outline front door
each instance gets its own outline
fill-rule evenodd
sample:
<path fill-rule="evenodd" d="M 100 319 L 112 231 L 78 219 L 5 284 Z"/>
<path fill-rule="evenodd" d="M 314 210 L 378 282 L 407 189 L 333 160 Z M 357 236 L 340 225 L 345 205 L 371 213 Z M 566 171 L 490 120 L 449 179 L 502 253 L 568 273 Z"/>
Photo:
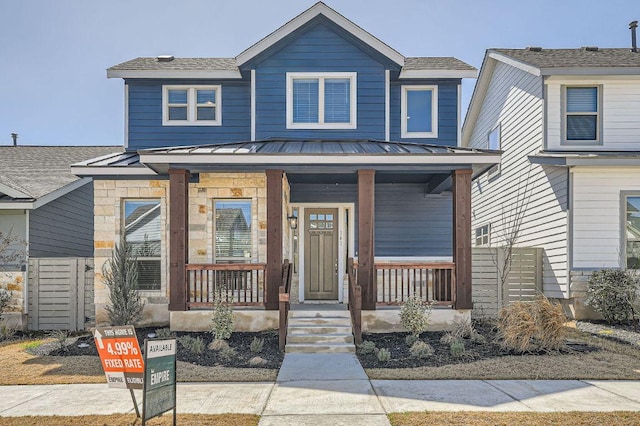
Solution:
<path fill-rule="evenodd" d="M 304 249 L 305 257 L 304 266 L 305 300 L 338 300 L 338 209 L 322 208 L 306 208 L 305 213 L 305 245 Z"/>

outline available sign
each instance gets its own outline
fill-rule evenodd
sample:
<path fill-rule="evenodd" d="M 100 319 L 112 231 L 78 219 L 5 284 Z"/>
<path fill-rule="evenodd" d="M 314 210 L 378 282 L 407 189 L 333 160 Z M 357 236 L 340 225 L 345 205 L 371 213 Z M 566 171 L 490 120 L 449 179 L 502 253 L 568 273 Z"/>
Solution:
<path fill-rule="evenodd" d="M 173 424 L 176 425 L 176 339 L 165 339 L 163 340 L 145 340 L 145 345 L 143 407 L 143 426 L 146 421 L 167 411 L 173 409 Z"/>
<path fill-rule="evenodd" d="M 95 342 L 109 386 L 114 388 L 143 389 L 144 365 L 134 326 L 130 326 L 97 327 L 94 332 L 94 338 Z"/>

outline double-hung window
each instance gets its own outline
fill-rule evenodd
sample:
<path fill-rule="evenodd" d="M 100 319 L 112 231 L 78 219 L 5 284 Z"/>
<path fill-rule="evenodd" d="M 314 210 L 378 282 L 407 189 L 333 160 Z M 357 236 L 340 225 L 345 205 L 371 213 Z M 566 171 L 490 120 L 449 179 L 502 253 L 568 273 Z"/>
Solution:
<path fill-rule="evenodd" d="M 564 138 L 567 144 L 580 143 L 600 143 L 601 125 L 601 96 L 599 86 L 566 86 L 564 89 Z"/>
<path fill-rule="evenodd" d="M 438 134 L 437 112 L 438 108 L 438 99 L 437 86 L 402 86 L 401 99 L 401 138 L 437 138 Z"/>
<path fill-rule="evenodd" d="M 215 241 L 214 245 L 215 259 L 216 263 L 229 263 L 250 262 L 252 253 L 252 200 L 236 199 L 238 200 L 214 200 L 214 213 Z"/>
<path fill-rule="evenodd" d="M 131 250 L 132 254 L 137 257 L 138 277 L 138 290 L 149 290 L 154 291 L 161 290 L 161 215 L 160 200 L 124 200 L 124 237 Z"/>
<path fill-rule="evenodd" d="M 163 86 L 163 125 L 167 126 L 174 125 L 187 125 L 210 126 L 221 125 L 221 86 Z"/>
<path fill-rule="evenodd" d="M 287 128 L 294 129 L 355 129 L 357 125 L 356 107 L 357 103 L 356 96 L 357 90 L 356 73 L 287 73 L 287 97 L 286 102 Z"/>
<path fill-rule="evenodd" d="M 629 269 L 640 269 L 640 195 L 634 196 L 626 196 L 626 221 L 624 230 L 626 249 L 626 267 Z"/>
<path fill-rule="evenodd" d="M 490 224 L 486 224 L 475 229 L 475 246 L 488 246 L 490 242 Z"/>

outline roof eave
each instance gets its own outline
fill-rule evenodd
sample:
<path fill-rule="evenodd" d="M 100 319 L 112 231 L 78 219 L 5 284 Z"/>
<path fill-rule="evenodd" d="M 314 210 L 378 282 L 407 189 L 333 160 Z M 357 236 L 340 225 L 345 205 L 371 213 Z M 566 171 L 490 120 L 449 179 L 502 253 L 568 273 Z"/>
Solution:
<path fill-rule="evenodd" d="M 382 54 L 401 66 L 404 66 L 404 56 L 337 12 L 320 1 L 313 6 L 291 20 L 270 34 L 242 52 L 236 57 L 237 65 L 241 66 L 283 39 L 319 15 L 322 15 L 344 29 L 351 34 Z"/>
<path fill-rule="evenodd" d="M 242 79 L 242 75 L 238 69 L 234 70 L 123 70 L 107 69 L 107 78 L 140 78 L 163 79 L 197 78 L 206 79 Z"/>
<path fill-rule="evenodd" d="M 541 68 L 540 71 L 543 76 L 569 76 L 571 75 L 582 76 L 599 75 L 597 76 L 608 75 L 640 75 L 640 67 L 565 67 L 563 68 Z"/>
<path fill-rule="evenodd" d="M 438 79 L 442 78 L 446 79 L 449 78 L 477 78 L 478 74 L 478 70 L 402 70 L 399 75 L 399 79 Z"/>

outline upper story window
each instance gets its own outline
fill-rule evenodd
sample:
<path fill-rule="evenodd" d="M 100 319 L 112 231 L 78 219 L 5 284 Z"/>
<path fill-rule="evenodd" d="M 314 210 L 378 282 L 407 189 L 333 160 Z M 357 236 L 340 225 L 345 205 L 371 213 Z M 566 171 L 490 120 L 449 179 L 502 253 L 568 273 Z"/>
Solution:
<path fill-rule="evenodd" d="M 491 150 L 501 150 L 501 128 L 500 124 L 488 133 L 487 142 L 487 148 Z M 497 164 L 490 169 L 488 173 L 488 177 L 490 178 L 500 173 L 501 169 L 501 165 Z"/>
<path fill-rule="evenodd" d="M 221 125 L 221 86 L 163 86 L 163 125 L 167 126 L 172 125 L 178 125 L 182 126 L 187 125 L 210 126 Z"/>
<path fill-rule="evenodd" d="M 353 129 L 357 128 L 356 107 L 357 101 L 356 96 L 357 88 L 356 73 L 287 73 L 287 97 L 286 102 L 287 128 L 294 129 Z"/>
<path fill-rule="evenodd" d="M 437 86 L 402 86 L 402 92 L 401 99 L 402 111 L 401 134 L 402 138 L 437 138 L 438 134 L 437 115 L 437 100 L 438 96 L 437 91 Z"/>
<path fill-rule="evenodd" d="M 598 86 L 584 86 L 570 87 L 564 87 L 564 138 L 567 144 L 578 143 L 599 143 L 601 130 L 600 89 Z"/>
<path fill-rule="evenodd" d="M 161 289 L 161 227 L 160 200 L 129 200 L 124 200 L 124 237 L 132 252 L 137 257 L 138 275 L 138 289 L 156 291 Z"/>

